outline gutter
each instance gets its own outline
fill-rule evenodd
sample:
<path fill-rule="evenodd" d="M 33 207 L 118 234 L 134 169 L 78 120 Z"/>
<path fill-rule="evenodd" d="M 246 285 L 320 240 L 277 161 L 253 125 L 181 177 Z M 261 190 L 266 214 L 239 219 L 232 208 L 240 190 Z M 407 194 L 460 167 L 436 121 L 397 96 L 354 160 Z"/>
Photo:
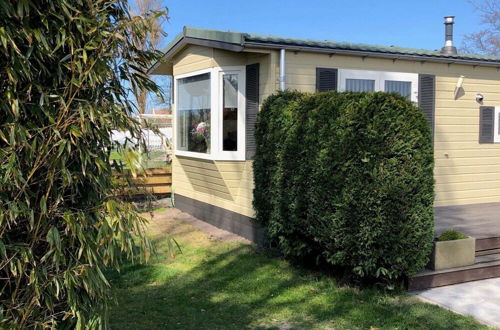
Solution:
<path fill-rule="evenodd" d="M 308 46 L 300 46 L 281 43 L 276 43 L 253 41 L 245 41 L 245 37 L 238 43 L 201 38 L 191 37 L 187 33 L 185 28 L 183 33 L 173 40 L 160 60 L 154 63 L 146 73 L 152 74 L 166 58 L 170 58 L 187 45 L 190 44 L 222 49 L 234 52 L 241 52 L 246 48 L 261 48 L 273 50 L 280 50 L 280 89 L 284 90 L 286 88 L 285 83 L 285 76 L 281 77 L 281 72 L 285 73 L 284 58 L 284 51 L 302 51 L 307 52 L 322 53 L 331 55 L 335 54 L 377 58 L 383 58 L 397 60 L 408 60 L 426 62 L 424 61 L 451 64 L 460 64 L 489 67 L 495 67 L 500 70 L 500 61 L 479 60 L 447 57 L 440 57 L 428 55 L 419 55 L 390 53 L 382 52 L 331 48 Z"/>
<path fill-rule="evenodd" d="M 301 51 L 321 53 L 345 55 L 351 55 L 365 57 L 370 57 L 408 60 L 421 61 L 437 62 L 451 64 L 467 64 L 477 66 L 484 66 L 500 68 L 500 62 L 489 62 L 485 60 L 471 60 L 455 58 L 442 58 L 426 55 L 393 54 L 387 53 L 380 53 L 368 51 L 349 50 L 329 48 L 298 46 L 283 44 L 273 44 L 262 42 L 256 42 L 248 41 L 244 43 L 244 47 L 253 48 L 284 49 L 292 51 Z"/>

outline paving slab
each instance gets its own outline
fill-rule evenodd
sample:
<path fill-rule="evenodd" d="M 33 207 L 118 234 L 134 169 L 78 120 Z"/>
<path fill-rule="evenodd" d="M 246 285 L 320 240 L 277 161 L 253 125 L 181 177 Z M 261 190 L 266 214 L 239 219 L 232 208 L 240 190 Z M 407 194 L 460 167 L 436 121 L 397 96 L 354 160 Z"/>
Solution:
<path fill-rule="evenodd" d="M 413 294 L 425 301 L 436 304 L 460 314 L 469 315 L 477 319 L 478 321 L 491 326 L 500 328 L 500 278 L 494 278 L 485 280 L 463 283 L 449 286 L 441 287 L 415 292 Z"/>

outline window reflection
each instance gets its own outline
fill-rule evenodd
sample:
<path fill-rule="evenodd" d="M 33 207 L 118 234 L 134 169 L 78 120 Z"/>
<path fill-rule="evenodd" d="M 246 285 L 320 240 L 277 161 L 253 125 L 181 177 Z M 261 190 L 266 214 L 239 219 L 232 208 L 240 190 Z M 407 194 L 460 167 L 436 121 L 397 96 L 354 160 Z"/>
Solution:
<path fill-rule="evenodd" d="M 211 115 L 210 84 L 210 73 L 199 75 L 178 80 L 178 103 L 177 107 L 178 125 L 177 144 L 179 150 L 204 153 L 210 153 L 210 119 Z"/>
<path fill-rule="evenodd" d="M 237 129 L 238 115 L 238 74 L 224 74 L 223 79 L 223 151 L 237 151 L 238 133 Z"/>

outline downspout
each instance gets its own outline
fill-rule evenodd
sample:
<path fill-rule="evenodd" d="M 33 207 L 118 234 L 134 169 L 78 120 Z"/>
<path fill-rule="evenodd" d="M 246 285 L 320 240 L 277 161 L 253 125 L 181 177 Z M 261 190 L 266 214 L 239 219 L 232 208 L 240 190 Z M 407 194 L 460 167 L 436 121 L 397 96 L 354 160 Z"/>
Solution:
<path fill-rule="evenodd" d="M 280 84 L 280 91 L 284 91 L 286 88 L 286 82 L 285 77 L 286 79 L 285 70 L 285 52 L 286 52 L 284 48 L 283 47 L 280 51 L 280 74 L 279 78 Z"/>

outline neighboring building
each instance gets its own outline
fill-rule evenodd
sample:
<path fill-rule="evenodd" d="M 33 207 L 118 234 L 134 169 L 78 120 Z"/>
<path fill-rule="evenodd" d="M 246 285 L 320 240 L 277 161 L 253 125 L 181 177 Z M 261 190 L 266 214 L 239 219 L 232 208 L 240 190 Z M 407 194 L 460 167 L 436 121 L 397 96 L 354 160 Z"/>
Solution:
<path fill-rule="evenodd" d="M 171 143 L 173 135 L 172 132 L 172 115 L 170 110 L 157 110 L 150 114 L 143 114 L 139 115 L 143 126 L 142 132 L 145 143 L 150 151 L 164 151 L 170 156 L 172 152 Z M 159 131 L 157 133 L 151 128 L 155 128 Z"/>
<path fill-rule="evenodd" d="M 391 91 L 398 92 L 419 104 L 427 117 L 432 128 L 435 153 L 436 207 L 445 207 L 440 212 L 460 212 L 467 205 L 500 202 L 500 86 L 500 58 L 475 55 L 456 54 L 449 33 L 447 45 L 442 51 L 434 51 L 323 41 L 292 39 L 243 33 L 206 30 L 186 27 L 165 50 L 164 62 L 153 67 L 151 73 L 161 75 L 173 75 L 175 96 L 173 105 L 174 129 L 173 187 L 176 207 L 206 221 L 254 240 L 257 228 L 250 220 L 254 215 L 252 204 L 253 177 L 252 170 L 252 158 L 255 151 L 253 128 L 259 107 L 265 98 L 279 89 L 294 89 L 307 92 L 330 90 L 377 91 Z"/>

